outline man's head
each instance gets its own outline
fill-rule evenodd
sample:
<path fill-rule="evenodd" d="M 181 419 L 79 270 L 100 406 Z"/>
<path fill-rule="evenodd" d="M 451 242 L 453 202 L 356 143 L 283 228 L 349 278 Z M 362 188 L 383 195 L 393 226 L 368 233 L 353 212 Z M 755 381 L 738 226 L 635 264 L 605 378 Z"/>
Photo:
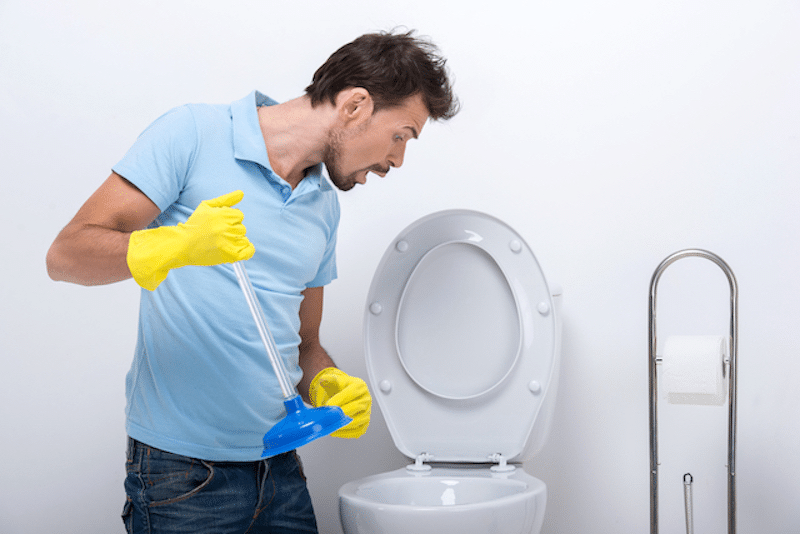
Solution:
<path fill-rule="evenodd" d="M 458 101 L 454 95 L 445 65 L 446 61 L 440 55 L 435 45 L 422 39 L 414 37 L 412 32 L 394 34 L 382 32 L 364 35 L 345 45 L 331 55 L 328 59 L 315 73 L 311 84 L 306 89 L 306 93 L 311 99 L 312 107 L 327 101 L 335 105 L 337 96 L 342 90 L 352 87 L 361 87 L 368 91 L 373 101 L 375 112 L 398 105 L 413 95 L 420 94 L 430 117 L 435 120 L 446 120 L 458 113 Z"/>
<path fill-rule="evenodd" d="M 407 141 L 417 138 L 428 118 L 443 120 L 453 117 L 458 111 L 458 102 L 453 93 L 445 66 L 445 61 L 431 43 L 416 38 L 409 32 L 401 34 L 382 33 L 365 35 L 339 49 L 316 71 L 312 83 L 306 90 L 312 107 L 328 103 L 336 108 L 339 119 L 338 126 L 331 130 L 325 155 L 324 162 L 334 184 L 342 190 L 350 190 L 356 183 L 366 183 L 366 175 L 371 171 L 383 177 L 391 167 L 402 165 Z"/>
<path fill-rule="evenodd" d="M 418 137 L 428 118 L 428 112 L 419 93 L 407 98 L 400 104 L 373 112 L 373 104 L 366 90 L 362 88 L 352 88 L 340 92 L 337 101 L 337 111 L 343 125 L 330 130 L 323 159 L 332 182 L 340 189 L 346 191 L 358 184 L 366 183 L 368 173 L 372 172 L 384 177 L 392 167 L 400 167 L 404 160 L 407 142 Z"/>

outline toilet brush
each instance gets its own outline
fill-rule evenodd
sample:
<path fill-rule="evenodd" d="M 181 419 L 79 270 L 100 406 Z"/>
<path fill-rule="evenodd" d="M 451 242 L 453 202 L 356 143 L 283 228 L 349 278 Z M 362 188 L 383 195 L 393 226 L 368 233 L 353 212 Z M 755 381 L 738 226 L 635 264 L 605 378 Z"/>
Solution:
<path fill-rule="evenodd" d="M 235 262 L 233 266 L 239 285 L 244 295 L 270 362 L 273 368 L 284 398 L 286 416 L 272 427 L 264 436 L 263 441 L 264 449 L 261 457 L 272 456 L 290 451 L 335 431 L 351 422 L 351 418 L 346 417 L 339 406 L 326 406 L 315 408 L 306 407 L 297 391 L 288 379 L 286 371 L 245 268 L 242 262 Z"/>

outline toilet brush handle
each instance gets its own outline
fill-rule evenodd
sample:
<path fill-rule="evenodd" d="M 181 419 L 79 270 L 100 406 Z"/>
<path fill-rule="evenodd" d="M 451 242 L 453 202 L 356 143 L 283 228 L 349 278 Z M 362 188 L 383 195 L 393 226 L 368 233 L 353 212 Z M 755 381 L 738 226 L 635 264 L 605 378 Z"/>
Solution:
<path fill-rule="evenodd" d="M 692 491 L 693 476 L 689 473 L 686 473 L 683 478 L 684 484 L 685 511 L 686 515 L 686 528 L 687 534 L 694 534 L 693 523 Z"/>

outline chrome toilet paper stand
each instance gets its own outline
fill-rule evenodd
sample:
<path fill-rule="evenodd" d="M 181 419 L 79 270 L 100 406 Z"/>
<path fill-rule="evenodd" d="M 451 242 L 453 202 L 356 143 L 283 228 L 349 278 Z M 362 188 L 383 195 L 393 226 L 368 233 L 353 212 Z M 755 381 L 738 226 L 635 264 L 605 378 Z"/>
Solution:
<path fill-rule="evenodd" d="M 730 290 L 730 336 L 728 380 L 729 415 L 728 422 L 728 458 L 727 462 L 728 474 L 727 486 L 728 500 L 727 512 L 728 534 L 735 534 L 736 530 L 735 450 L 736 438 L 737 347 L 738 343 L 737 309 L 738 291 L 735 276 L 727 263 L 714 253 L 700 249 L 686 249 L 669 255 L 656 269 L 651 279 L 649 297 L 649 385 L 650 459 L 650 534 L 659 534 L 658 517 L 658 435 L 657 412 L 657 371 L 656 302 L 658 282 L 665 269 L 678 260 L 688 257 L 701 257 L 713 262 L 723 270 L 728 279 Z"/>

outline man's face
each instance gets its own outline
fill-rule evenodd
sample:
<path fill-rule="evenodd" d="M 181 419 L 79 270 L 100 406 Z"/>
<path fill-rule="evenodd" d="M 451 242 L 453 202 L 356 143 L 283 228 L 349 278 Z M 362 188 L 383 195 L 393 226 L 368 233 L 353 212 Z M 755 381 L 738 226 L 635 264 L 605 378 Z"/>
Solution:
<path fill-rule="evenodd" d="M 331 132 L 324 162 L 331 180 L 339 189 L 346 191 L 358 184 L 366 183 L 366 174 L 371 172 L 384 177 L 392 167 L 400 167 L 403 162 L 406 144 L 411 139 L 417 139 L 428 118 L 428 111 L 419 94 L 406 99 L 401 105 L 376 111 L 364 124 L 348 129 L 342 128 Z"/>

